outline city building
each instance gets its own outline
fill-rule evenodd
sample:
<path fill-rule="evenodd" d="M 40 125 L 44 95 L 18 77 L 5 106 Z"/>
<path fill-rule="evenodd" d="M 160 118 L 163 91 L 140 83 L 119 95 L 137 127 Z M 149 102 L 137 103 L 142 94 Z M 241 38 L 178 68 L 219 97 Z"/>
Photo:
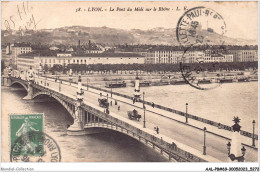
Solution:
<path fill-rule="evenodd" d="M 35 68 L 34 57 L 28 56 L 18 56 L 17 65 L 17 69 L 21 71 L 28 71 L 26 70 L 30 69 L 30 67 Z"/>
<path fill-rule="evenodd" d="M 152 49 L 151 49 L 147 52 L 146 57 L 145 63 L 150 63 L 154 64 L 163 63 L 176 63 L 180 62 L 181 59 L 183 55 L 183 51 L 175 50 L 173 48 L 169 47 L 156 47 Z"/>
<path fill-rule="evenodd" d="M 110 53 L 112 54 L 87 54 L 84 56 L 70 55 L 70 56 L 66 54 L 66 55 L 57 54 L 57 56 L 38 56 L 34 57 L 36 65 L 37 64 L 41 64 L 44 66 L 45 64 L 51 67 L 56 64 L 60 64 L 61 65 L 66 66 L 69 64 L 118 64 L 143 64 L 144 62 L 144 57 L 137 54 L 114 54 Z"/>
<path fill-rule="evenodd" d="M 6 54 L 11 55 L 13 64 L 16 66 L 17 66 L 18 55 L 22 54 L 26 54 L 27 53 L 32 52 L 32 49 L 30 44 L 24 43 L 15 43 L 11 44 L 9 43 L 6 48 Z"/>
<path fill-rule="evenodd" d="M 184 62 L 186 63 L 193 63 L 204 62 L 204 58 L 205 54 L 203 51 L 188 51 L 183 55 L 186 59 L 187 57 L 187 61 Z"/>
<path fill-rule="evenodd" d="M 141 47 L 143 46 L 135 47 L 137 46 L 130 47 L 126 45 L 120 47 L 115 51 L 104 51 L 104 48 L 100 45 L 89 42 L 87 48 L 82 48 L 79 40 L 78 46 L 74 48 L 66 48 L 63 50 L 51 50 L 48 48 L 40 48 L 36 51 L 31 52 L 31 47 L 16 44 L 7 46 L 6 52 L 10 52 L 16 55 L 18 54 L 17 65 L 19 69 L 25 69 L 31 66 L 38 69 L 40 65 L 43 66 L 47 66 L 50 68 L 57 64 L 64 66 L 71 64 L 87 64 L 85 65 L 94 64 L 142 64 L 146 63 L 151 64 L 176 64 L 181 62 L 186 63 L 196 63 L 201 62 L 205 63 L 226 62 L 238 62 L 257 61 L 258 59 L 257 49 L 251 47 L 247 49 L 243 47 L 228 47 L 228 50 L 219 50 L 216 48 L 212 47 L 206 50 L 200 50 L 200 47 L 196 47 L 187 51 L 182 47 L 174 47 L 166 46 L 162 47 L 156 46 L 148 48 L 147 46 Z"/>
<path fill-rule="evenodd" d="M 97 54 L 102 53 L 106 50 L 103 48 L 103 46 L 90 42 L 92 41 L 90 39 L 89 42 L 86 48 L 85 53 L 88 54 Z M 80 46 L 80 40 L 79 42 L 79 48 Z"/>
<path fill-rule="evenodd" d="M 221 54 L 211 54 L 211 57 L 209 61 L 207 61 L 212 63 L 213 62 L 224 62 L 224 56 Z"/>
<path fill-rule="evenodd" d="M 8 54 L 6 54 L 6 47 L 4 46 L 2 46 L 1 51 L 1 60 L 4 61 L 4 65 L 7 66 L 11 65 L 12 60 L 11 62 L 11 56 Z"/>
<path fill-rule="evenodd" d="M 234 55 L 233 56 L 234 62 L 245 62 L 254 61 L 258 61 L 258 50 L 256 49 L 236 49 L 234 50 L 229 50 L 230 53 Z"/>
<path fill-rule="evenodd" d="M 33 52 L 26 54 L 20 55 L 18 59 L 18 68 L 24 70 L 27 68 L 28 70 L 31 65 L 34 69 L 39 69 L 40 65 L 42 66 L 46 66 L 46 65 L 50 68 L 57 64 L 59 65 L 66 66 L 69 64 L 87 64 L 85 65 L 94 64 L 144 64 L 145 57 L 138 54 L 131 54 L 109 53 L 87 54 L 82 54 L 64 53 L 53 51 L 43 51 L 41 52 Z"/>
<path fill-rule="evenodd" d="M 182 62 L 185 63 L 195 63 L 202 62 L 206 63 L 217 62 L 233 62 L 233 54 L 231 53 L 220 53 L 222 52 L 217 53 L 215 51 L 207 50 L 204 51 L 200 50 L 191 50 L 193 49 L 186 51 L 182 50 L 179 48 L 172 48 L 168 47 L 166 48 L 157 47 L 148 51 L 145 59 L 145 63 L 155 64 L 160 63 L 167 63 L 174 64 Z"/>
<path fill-rule="evenodd" d="M 227 54 L 223 53 L 223 58 L 224 56 L 223 62 L 233 62 L 234 61 L 233 54 Z"/>
<path fill-rule="evenodd" d="M 114 51 L 116 53 L 130 53 L 130 54 L 132 53 L 139 54 L 143 56 L 146 56 L 148 51 L 147 47 L 139 47 L 136 45 L 130 46 L 126 45 L 121 47 L 120 46 L 115 48 Z"/>
<path fill-rule="evenodd" d="M 86 53 L 89 54 L 94 54 L 103 53 L 104 51 L 100 48 L 93 48 L 89 50 L 86 50 Z"/>
<path fill-rule="evenodd" d="M 145 59 L 145 63 L 148 64 L 155 64 L 155 53 L 152 51 L 148 51 L 146 56 Z"/>
<path fill-rule="evenodd" d="M 67 48 L 66 51 L 69 52 L 73 52 L 75 50 L 71 47 L 69 48 Z"/>
<path fill-rule="evenodd" d="M 161 64 L 167 63 L 171 64 L 175 64 L 180 62 L 189 63 L 194 63 L 203 60 L 205 53 L 202 51 L 186 51 L 184 54 L 184 50 L 179 49 L 181 48 L 162 47 L 164 48 L 158 47 L 148 51 L 146 56 L 145 63 L 149 63 L 156 64 L 160 63 Z"/>

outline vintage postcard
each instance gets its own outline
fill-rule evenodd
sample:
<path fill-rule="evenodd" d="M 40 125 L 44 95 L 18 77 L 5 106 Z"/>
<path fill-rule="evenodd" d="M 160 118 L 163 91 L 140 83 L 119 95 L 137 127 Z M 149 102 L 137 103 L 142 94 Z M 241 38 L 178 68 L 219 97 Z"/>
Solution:
<path fill-rule="evenodd" d="M 187 169 L 193 165 L 192 169 L 208 171 L 232 170 L 259 171 L 258 156 L 258 22 L 258 1 L 246 2 L 242 1 L 222 2 L 189 1 L 185 2 L 171 1 L 108 1 L 104 2 L 94 1 L 1 1 L 1 156 L 1 161 L 5 163 L 18 164 L 17 162 L 56 162 L 57 165 L 48 167 L 58 168 L 61 162 L 79 162 L 83 165 L 92 162 L 165 162 L 169 165 L 185 162 L 196 162 L 182 168 Z M 240 166 L 216 165 L 224 162 L 240 162 Z M 79 166 L 69 164 L 80 171 Z M 35 171 L 41 167 L 34 166 Z M 171 170 L 178 170 L 171 166 Z M 8 170 L 7 166 L 2 170 Z"/>

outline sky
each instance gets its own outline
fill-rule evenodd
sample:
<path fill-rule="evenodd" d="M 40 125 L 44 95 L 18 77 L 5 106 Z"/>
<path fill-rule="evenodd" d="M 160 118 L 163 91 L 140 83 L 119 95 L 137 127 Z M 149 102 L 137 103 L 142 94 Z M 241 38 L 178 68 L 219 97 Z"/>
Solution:
<path fill-rule="evenodd" d="M 1 5 L 2 10 L 1 13 L 1 29 L 13 29 L 17 30 L 22 29 L 50 29 L 68 26 L 70 26 L 104 27 L 103 26 L 128 30 L 131 29 L 137 29 L 146 30 L 158 27 L 171 28 L 176 28 L 179 19 L 185 12 L 184 8 L 188 9 L 199 6 L 203 6 L 214 10 L 222 16 L 226 24 L 227 31 L 225 36 L 235 38 L 252 39 L 257 40 L 258 36 L 258 9 L 257 2 L 176 2 L 52 2 L 48 1 L 42 2 L 2 2 Z M 117 8 L 128 10 L 126 9 L 129 7 L 134 10 L 135 7 L 143 7 L 143 9 L 152 9 L 149 11 L 117 11 Z M 158 11 L 159 7 L 164 7 L 169 8 L 169 11 Z M 93 11 L 92 7 L 96 9 L 100 8 L 104 11 Z M 158 10 L 153 12 L 154 7 Z M 80 11 L 75 11 L 81 7 Z"/>

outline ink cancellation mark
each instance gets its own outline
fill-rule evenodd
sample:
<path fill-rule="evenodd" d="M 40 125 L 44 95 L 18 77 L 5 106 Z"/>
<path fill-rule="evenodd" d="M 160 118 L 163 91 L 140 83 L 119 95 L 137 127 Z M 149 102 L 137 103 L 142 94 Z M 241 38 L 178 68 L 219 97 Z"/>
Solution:
<path fill-rule="evenodd" d="M 11 148 L 10 157 L 10 161 L 13 162 L 60 162 L 61 160 L 61 152 L 59 147 L 57 143 L 53 138 L 46 134 L 42 132 L 38 131 L 31 131 L 24 134 L 17 138 Z"/>
<path fill-rule="evenodd" d="M 205 70 L 205 65 L 202 64 L 208 61 L 205 60 L 207 53 L 211 54 L 210 44 L 212 44 L 210 37 L 215 41 L 214 44 L 216 44 L 223 48 L 224 41 L 220 38 L 226 33 L 226 24 L 223 18 L 220 14 L 213 10 L 208 8 L 202 7 L 195 7 L 185 12 L 183 16 L 179 20 L 176 29 L 176 34 L 178 42 L 183 46 L 186 47 L 180 62 L 180 69 L 183 77 L 186 82 L 191 86 L 198 89 L 202 90 L 206 90 L 215 88 L 222 84 L 215 79 L 206 77 L 209 68 Z M 217 62 L 214 62 L 209 65 L 211 65 L 210 69 L 214 70 L 218 64 Z M 213 39 L 216 35 L 219 39 Z M 194 58 L 194 51 L 196 55 Z"/>
<path fill-rule="evenodd" d="M 184 52 L 181 59 L 180 66 L 180 70 L 183 78 L 186 82 L 188 84 L 194 88 L 201 90 L 206 90 L 213 89 L 218 87 L 222 84 L 218 79 L 210 77 L 207 77 L 209 69 L 213 71 L 217 70 L 218 62 L 214 62 L 210 64 L 207 70 L 204 64 L 203 66 L 204 60 L 202 51 L 197 51 L 197 56 L 199 56 L 195 59 L 196 63 L 189 63 L 189 62 L 190 54 L 193 54 L 194 49 L 193 48 L 195 47 L 188 47 Z"/>
<path fill-rule="evenodd" d="M 223 18 L 220 14 L 213 10 L 208 8 L 202 7 L 195 7 L 185 12 L 183 16 L 179 19 L 178 24 L 177 22 L 176 33 L 177 39 L 180 44 L 181 45 L 186 46 L 202 44 L 208 44 L 208 41 L 210 41 L 209 36 L 213 36 L 217 33 L 219 35 L 224 35 L 226 32 L 226 24 Z M 223 44 L 220 41 L 219 45 Z"/>

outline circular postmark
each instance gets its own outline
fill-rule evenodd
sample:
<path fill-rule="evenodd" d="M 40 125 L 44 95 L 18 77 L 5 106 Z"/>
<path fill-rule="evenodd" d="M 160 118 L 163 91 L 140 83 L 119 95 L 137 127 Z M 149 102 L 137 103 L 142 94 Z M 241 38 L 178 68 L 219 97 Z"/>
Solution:
<path fill-rule="evenodd" d="M 203 7 L 195 7 L 185 12 L 178 22 L 176 30 L 176 36 L 178 41 L 184 48 L 184 52 L 181 58 L 180 63 L 180 68 L 182 76 L 186 82 L 191 86 L 198 89 L 203 90 L 211 89 L 217 87 L 221 84 L 216 76 L 214 76 L 214 73 L 209 73 L 209 71 L 216 71 L 218 68 L 219 62 L 224 62 L 225 58 L 223 54 L 225 51 L 223 36 L 226 32 L 226 24 L 223 18 L 220 14 L 213 10 L 209 8 Z"/>
<path fill-rule="evenodd" d="M 208 50 L 202 50 L 201 51 L 200 46 L 194 47 L 195 46 L 191 46 L 185 49 L 180 62 L 180 68 L 181 74 L 186 83 L 193 87 L 197 89 L 203 90 L 207 90 L 212 89 L 218 87 L 222 84 L 219 80 L 219 79 L 216 75 L 217 72 L 213 72 L 216 71 L 219 67 L 219 62 L 215 61 L 213 61 L 209 63 L 206 62 L 209 60 L 204 60 L 208 58 L 207 51 Z M 220 57 L 218 58 L 222 58 L 221 54 Z"/>
<path fill-rule="evenodd" d="M 203 7 L 195 7 L 185 12 L 181 18 L 179 20 L 177 24 L 176 31 L 176 36 L 178 41 L 182 46 L 186 46 L 202 44 L 210 44 L 211 41 L 210 38 L 215 36 L 216 37 L 220 35 L 224 35 L 226 32 L 226 24 L 223 18 L 220 14 L 213 10 L 209 8 Z M 222 40 L 220 38 L 219 42 L 213 42 L 216 44 L 220 45 L 222 44 Z M 215 39 L 214 39 L 214 41 L 219 41 Z"/>
<path fill-rule="evenodd" d="M 10 157 L 10 161 L 13 162 L 60 162 L 61 160 L 61 152 L 59 147 L 57 143 L 53 138 L 46 134 L 42 132 L 38 131 L 31 131 L 22 135 L 16 139 L 13 145 L 11 145 Z"/>

